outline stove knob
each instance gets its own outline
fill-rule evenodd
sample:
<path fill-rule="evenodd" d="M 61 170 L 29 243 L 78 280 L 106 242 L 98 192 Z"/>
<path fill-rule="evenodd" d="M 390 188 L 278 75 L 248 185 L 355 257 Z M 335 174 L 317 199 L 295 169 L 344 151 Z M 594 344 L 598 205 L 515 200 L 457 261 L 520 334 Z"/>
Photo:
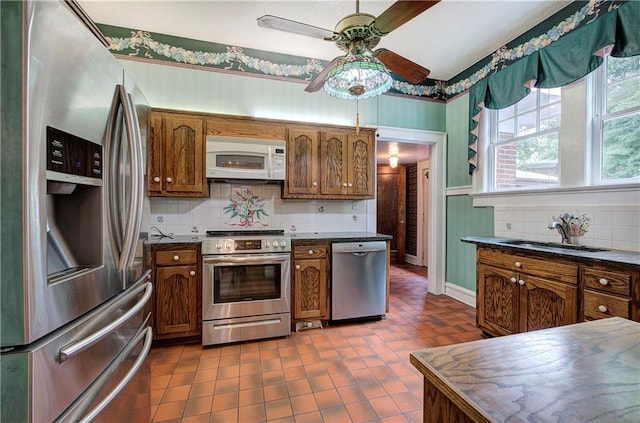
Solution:
<path fill-rule="evenodd" d="M 217 242 L 216 245 L 215 245 L 218 250 L 222 249 L 222 244 L 221 242 Z"/>
<path fill-rule="evenodd" d="M 284 246 L 285 248 L 287 244 L 286 241 L 282 240 L 281 242 L 280 240 L 280 246 L 284 248 Z"/>
<path fill-rule="evenodd" d="M 227 250 L 232 250 L 233 248 L 233 242 L 231 241 L 226 241 L 224 245 L 224 248 Z"/>
<path fill-rule="evenodd" d="M 269 241 L 265 241 L 264 244 L 266 248 L 270 248 L 271 247 L 271 243 Z"/>

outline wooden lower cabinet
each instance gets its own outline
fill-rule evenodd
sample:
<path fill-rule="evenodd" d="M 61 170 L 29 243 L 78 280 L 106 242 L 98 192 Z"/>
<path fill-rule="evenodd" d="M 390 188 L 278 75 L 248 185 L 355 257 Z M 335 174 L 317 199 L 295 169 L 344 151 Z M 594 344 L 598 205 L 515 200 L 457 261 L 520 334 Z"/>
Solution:
<path fill-rule="evenodd" d="M 201 271 L 202 265 L 199 245 L 174 245 L 172 246 L 157 246 L 152 249 L 154 291 L 153 312 L 153 318 L 154 340 L 161 341 L 190 338 L 194 340 L 199 340 L 201 336 L 202 317 L 201 310 Z"/>
<path fill-rule="evenodd" d="M 543 261 L 500 252 L 495 250 L 485 251 L 479 248 L 477 272 L 477 326 L 490 335 L 505 335 L 577 323 L 578 319 L 578 266 L 567 263 L 551 263 L 546 270 Z M 553 269 L 559 269 L 561 275 L 554 278 Z M 485 261 L 493 264 L 484 264 Z"/>
<path fill-rule="evenodd" d="M 329 282 L 329 242 L 304 242 L 293 244 L 293 276 L 292 285 L 293 323 L 309 320 L 326 320 L 330 319 Z"/>
<path fill-rule="evenodd" d="M 600 265 L 594 265 L 581 268 L 581 284 L 583 291 L 581 310 L 581 320 L 591 320 L 612 317 L 620 317 L 633 320 L 640 321 L 640 316 L 638 312 L 640 304 L 640 292 L 636 292 L 640 286 L 640 271 L 631 269 Z M 634 285 L 637 290 L 631 290 Z"/>

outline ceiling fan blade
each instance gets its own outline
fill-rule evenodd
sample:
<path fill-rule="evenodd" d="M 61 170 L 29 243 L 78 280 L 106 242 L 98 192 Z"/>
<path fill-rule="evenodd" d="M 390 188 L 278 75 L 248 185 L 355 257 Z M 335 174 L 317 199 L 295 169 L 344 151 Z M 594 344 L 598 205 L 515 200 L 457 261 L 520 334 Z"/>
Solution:
<path fill-rule="evenodd" d="M 381 48 L 374 51 L 374 56 L 381 60 L 390 71 L 400 76 L 410 82 L 416 84 L 425 80 L 431 71 L 387 49 Z"/>
<path fill-rule="evenodd" d="M 327 79 L 331 70 L 336 64 L 336 63 L 345 56 L 338 56 L 331 61 L 307 86 L 305 89 L 306 92 L 314 92 L 318 91 L 323 87 L 324 83 Z"/>
<path fill-rule="evenodd" d="M 335 41 L 340 38 L 340 35 L 330 30 L 302 23 L 271 15 L 265 15 L 257 19 L 258 26 L 282 31 L 331 41 Z"/>
<path fill-rule="evenodd" d="M 371 24 L 380 35 L 384 35 L 389 33 L 421 13 L 438 3 L 441 0 L 427 1 L 410 1 L 397 1 L 375 19 L 373 23 Z"/>

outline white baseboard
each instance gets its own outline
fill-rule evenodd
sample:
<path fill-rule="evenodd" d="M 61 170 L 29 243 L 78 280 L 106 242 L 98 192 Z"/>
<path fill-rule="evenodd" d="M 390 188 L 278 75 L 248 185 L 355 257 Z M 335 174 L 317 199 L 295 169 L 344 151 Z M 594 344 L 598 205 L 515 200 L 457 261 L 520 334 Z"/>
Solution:
<path fill-rule="evenodd" d="M 413 265 L 420 266 L 421 266 L 420 262 L 417 256 L 405 254 L 405 262 Z"/>
<path fill-rule="evenodd" d="M 445 282 L 445 290 L 444 294 L 468 305 L 474 308 L 476 307 L 476 294 L 475 292 L 454 284 L 450 282 Z"/>

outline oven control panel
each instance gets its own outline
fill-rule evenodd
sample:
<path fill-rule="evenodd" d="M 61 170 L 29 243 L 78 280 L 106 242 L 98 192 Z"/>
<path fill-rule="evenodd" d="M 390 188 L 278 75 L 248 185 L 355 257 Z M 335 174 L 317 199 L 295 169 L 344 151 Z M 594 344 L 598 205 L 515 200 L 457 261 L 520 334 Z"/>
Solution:
<path fill-rule="evenodd" d="M 284 237 L 266 239 L 244 238 L 226 239 L 220 238 L 210 238 L 202 240 L 202 255 L 240 253 L 283 252 L 290 252 L 291 250 L 289 238 Z"/>

